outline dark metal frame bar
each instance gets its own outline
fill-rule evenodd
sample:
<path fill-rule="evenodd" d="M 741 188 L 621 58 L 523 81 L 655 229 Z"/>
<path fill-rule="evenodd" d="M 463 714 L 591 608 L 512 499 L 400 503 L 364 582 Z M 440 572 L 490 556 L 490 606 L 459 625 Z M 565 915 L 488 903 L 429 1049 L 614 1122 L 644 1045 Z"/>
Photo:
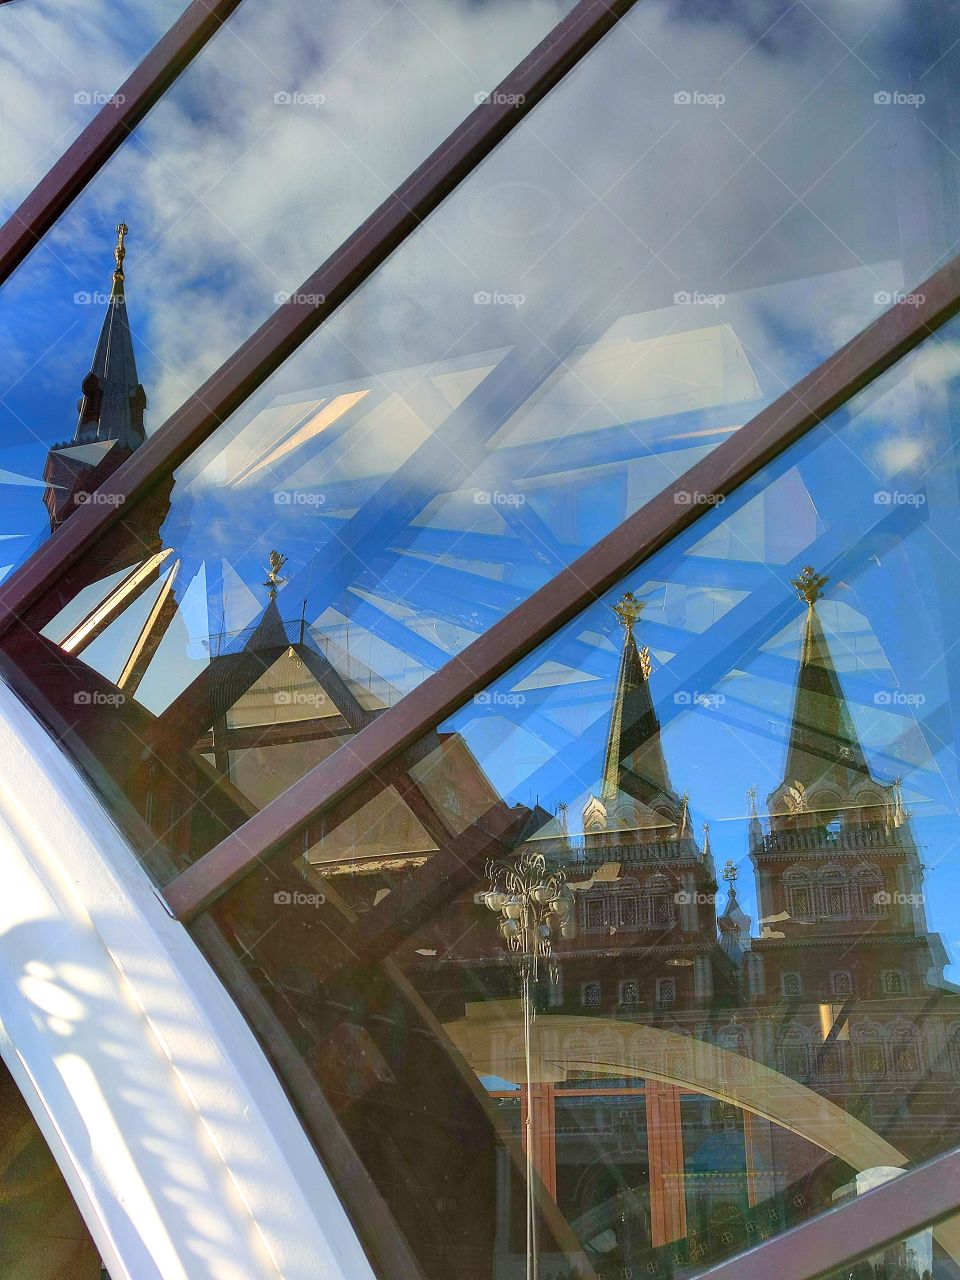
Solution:
<path fill-rule="evenodd" d="M 235 11 L 243 0 L 194 0 L 116 91 L 115 101 L 104 106 L 0 229 L 0 287 L 9 277 L 173 83 Z"/>
<path fill-rule="evenodd" d="M 164 889 L 168 904 L 181 919 L 192 919 L 266 857 L 284 845 L 322 811 L 332 806 L 505 672 L 708 510 L 708 503 L 683 501 L 678 494 L 727 496 L 960 311 L 960 257 L 956 257 L 916 290 L 924 301 L 919 307 L 905 302 L 894 306 L 509 614 L 190 867 Z"/>
<path fill-rule="evenodd" d="M 0 634 L 18 618 L 110 527 L 122 517 L 124 507 L 138 499 L 196 449 L 232 413 L 333 313 L 479 164 L 634 5 L 638 0 L 582 0 L 381 206 L 269 318 L 100 488 L 104 494 L 116 495 L 119 501 L 84 505 L 0 587 Z"/>

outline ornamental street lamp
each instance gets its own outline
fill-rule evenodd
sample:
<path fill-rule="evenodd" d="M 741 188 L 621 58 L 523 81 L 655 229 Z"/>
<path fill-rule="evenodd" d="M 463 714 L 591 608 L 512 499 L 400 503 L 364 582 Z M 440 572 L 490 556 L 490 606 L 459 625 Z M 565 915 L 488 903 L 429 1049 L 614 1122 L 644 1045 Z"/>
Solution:
<path fill-rule="evenodd" d="M 552 977 L 556 980 L 556 966 L 553 957 L 553 940 L 556 934 L 571 940 L 577 933 L 573 909 L 573 894 L 561 869 L 548 870 L 544 854 L 525 850 L 514 862 L 492 860 L 486 865 L 491 887 L 477 899 L 499 916 L 499 930 L 510 950 L 518 956 L 523 1019 L 526 1087 L 525 1148 L 526 1160 L 526 1224 L 527 1280 L 537 1280 L 537 1220 L 534 1190 L 534 1131 L 532 1097 L 532 1026 L 534 1015 L 534 992 L 541 962 L 547 963 Z"/>

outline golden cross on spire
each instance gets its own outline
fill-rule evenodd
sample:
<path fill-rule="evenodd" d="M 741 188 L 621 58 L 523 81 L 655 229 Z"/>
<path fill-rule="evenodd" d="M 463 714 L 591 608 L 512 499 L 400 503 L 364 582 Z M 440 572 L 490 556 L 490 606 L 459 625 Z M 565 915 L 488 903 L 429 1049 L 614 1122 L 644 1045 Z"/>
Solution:
<path fill-rule="evenodd" d="M 272 550 L 269 557 L 269 569 L 263 585 L 269 588 L 268 594 L 269 600 L 275 600 L 278 589 L 286 580 L 279 575 L 288 558 L 278 551 Z"/>
<path fill-rule="evenodd" d="M 627 631 L 631 632 L 634 624 L 638 620 L 645 605 L 644 601 L 637 599 L 631 591 L 627 591 L 619 602 L 612 606 L 614 611 Z"/>
<path fill-rule="evenodd" d="M 811 608 L 821 594 L 824 586 L 829 580 L 827 576 L 818 575 L 812 566 L 806 566 L 792 583 L 802 600 L 803 598 Z"/>
<path fill-rule="evenodd" d="M 125 236 L 129 233 L 129 228 L 125 222 L 120 222 L 117 227 L 117 243 L 114 253 L 116 265 L 114 273 L 114 281 L 121 282 L 124 278 L 123 263 L 126 255 L 125 242 Z"/>

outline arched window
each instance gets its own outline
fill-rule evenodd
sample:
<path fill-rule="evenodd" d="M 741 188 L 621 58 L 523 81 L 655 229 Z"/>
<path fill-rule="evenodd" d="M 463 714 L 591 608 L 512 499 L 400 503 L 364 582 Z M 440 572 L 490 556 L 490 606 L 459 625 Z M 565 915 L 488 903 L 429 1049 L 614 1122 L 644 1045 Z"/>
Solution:
<path fill-rule="evenodd" d="M 905 990 L 904 978 L 902 972 L 898 970 L 892 970 L 884 972 L 882 982 L 884 995 L 900 995 L 904 994 Z"/>
<path fill-rule="evenodd" d="M 675 915 L 671 883 L 666 875 L 659 873 L 648 878 L 645 888 L 646 925 L 652 929 L 662 929 L 670 927 L 674 922 Z"/>
<path fill-rule="evenodd" d="M 785 873 L 783 879 L 786 901 L 786 910 L 793 919 L 801 921 L 812 921 L 815 917 L 814 887 L 811 874 L 806 868 L 792 867 Z"/>
<path fill-rule="evenodd" d="M 794 1024 L 784 1035 L 777 1051 L 778 1067 L 782 1074 L 801 1080 L 808 1077 L 814 1064 L 813 1048 L 808 1034 L 804 1028 Z"/>
<path fill-rule="evenodd" d="M 583 915 L 582 924 L 585 932 L 600 932 L 604 929 L 606 914 L 606 894 L 602 892 L 596 892 L 585 895 L 583 903 Z"/>
<path fill-rule="evenodd" d="M 849 885 L 842 869 L 834 865 L 827 865 L 818 874 L 818 883 L 820 911 L 825 919 L 844 919 L 849 917 Z"/>
<path fill-rule="evenodd" d="M 861 827 L 867 827 L 881 825 L 885 822 L 886 808 L 883 799 L 877 792 L 870 789 L 858 791 L 853 800 L 853 806 L 852 815 Z"/>
<path fill-rule="evenodd" d="M 899 1019 L 888 1027 L 888 1055 L 891 1074 L 899 1078 L 919 1076 L 922 1068 L 920 1044 L 916 1029 L 909 1023 Z"/>
<path fill-rule="evenodd" d="M 676 980 L 673 978 L 658 978 L 656 984 L 656 996 L 657 1004 L 663 1008 L 672 1008 L 676 1002 Z"/>
<path fill-rule="evenodd" d="M 636 1005 L 640 1003 L 640 985 L 638 981 L 634 980 L 628 980 L 620 983 L 620 1003 L 627 1005 Z"/>
<path fill-rule="evenodd" d="M 852 974 L 848 971 L 834 971 L 831 976 L 831 986 L 833 995 L 839 997 L 846 997 L 852 994 L 853 990 Z"/>
<path fill-rule="evenodd" d="M 584 1007 L 589 1008 L 596 1008 L 600 1006 L 601 1000 L 601 986 L 599 982 L 594 981 L 583 984 L 581 992 L 581 1002 Z"/>
<path fill-rule="evenodd" d="M 854 915 L 869 918 L 879 918 L 886 914 L 887 906 L 884 876 L 879 868 L 871 864 L 863 864 L 855 868 L 852 879 L 851 908 Z"/>
<path fill-rule="evenodd" d="M 886 1059 L 880 1028 L 871 1022 L 859 1025 L 854 1031 L 856 1068 L 858 1076 L 865 1079 L 880 1079 L 886 1076 Z"/>
<path fill-rule="evenodd" d="M 639 929 L 641 916 L 640 907 L 640 885 L 635 879 L 629 878 L 618 882 L 616 903 L 617 911 L 617 922 L 623 929 L 634 930 Z"/>
<path fill-rule="evenodd" d="M 960 1080 L 960 1024 L 954 1024 L 948 1033 L 947 1039 L 948 1049 L 949 1067 L 954 1079 Z"/>
<path fill-rule="evenodd" d="M 781 975 L 781 991 L 785 998 L 794 998 L 799 997 L 802 993 L 803 987 L 801 974 L 795 972 L 786 972 Z"/>

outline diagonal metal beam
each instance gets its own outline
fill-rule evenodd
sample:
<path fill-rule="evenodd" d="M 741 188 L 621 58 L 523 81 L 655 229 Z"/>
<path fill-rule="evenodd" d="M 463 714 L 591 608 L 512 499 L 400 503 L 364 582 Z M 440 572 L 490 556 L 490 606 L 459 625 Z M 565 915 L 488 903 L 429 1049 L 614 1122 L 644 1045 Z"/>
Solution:
<path fill-rule="evenodd" d="M 40 182 L 0 228 L 0 287 L 8 279 L 50 228 L 112 156 L 160 98 L 237 9 L 242 0 L 195 0 L 144 58 Z"/>
<path fill-rule="evenodd" d="M 14 623 L 118 520 L 121 509 L 127 510 L 210 436 L 394 251 L 607 33 L 638 0 L 579 0 L 578 4 L 424 162 L 230 358 L 101 486 L 101 493 L 118 496 L 117 503 L 88 504 L 73 514 L 0 588 L 0 634 Z"/>
<path fill-rule="evenodd" d="M 891 308 L 728 439 L 399 702 L 199 860 L 164 890 L 170 906 L 178 916 L 190 919 L 320 813 L 340 799 L 505 672 L 621 580 L 631 569 L 657 552 L 713 507 L 689 500 L 691 493 L 727 497 L 960 311 L 960 260 L 958 256 L 919 287 L 916 296 L 925 299 L 919 307 L 903 302 Z"/>

